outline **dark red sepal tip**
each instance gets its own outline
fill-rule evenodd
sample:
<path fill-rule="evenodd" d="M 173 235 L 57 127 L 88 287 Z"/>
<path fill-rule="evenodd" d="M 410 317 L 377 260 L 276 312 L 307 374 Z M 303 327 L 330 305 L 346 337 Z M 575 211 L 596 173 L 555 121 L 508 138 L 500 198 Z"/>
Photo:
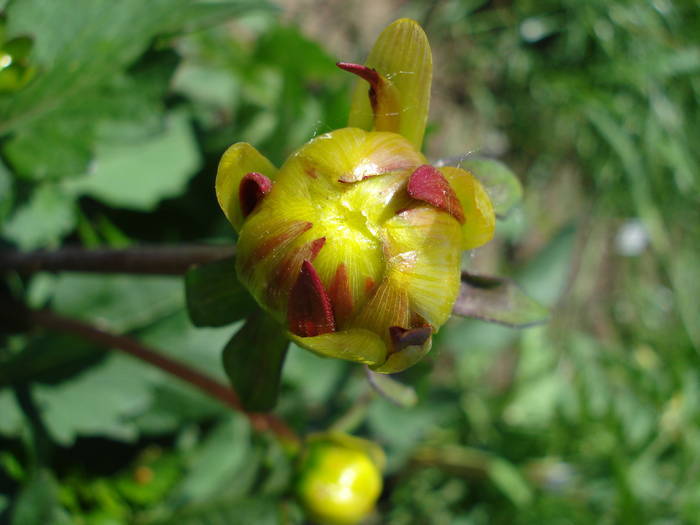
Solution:
<path fill-rule="evenodd" d="M 313 265 L 309 260 L 305 260 L 302 264 L 298 278 L 291 290 L 288 305 L 287 319 L 289 330 L 296 335 L 303 337 L 311 337 L 335 331 L 335 320 L 330 299 Z"/>
<path fill-rule="evenodd" d="M 377 88 L 381 79 L 378 72 L 374 69 L 364 65 L 345 62 L 339 62 L 335 64 L 340 68 L 361 77 L 369 83 L 372 87 Z"/>
<path fill-rule="evenodd" d="M 465 222 L 464 212 L 461 204 L 454 191 L 440 171 L 432 166 L 428 165 L 421 165 L 410 175 L 407 190 L 409 194 L 412 198 L 426 202 L 452 215 L 456 220 L 462 224 Z"/>
<path fill-rule="evenodd" d="M 432 335 L 432 330 L 431 326 L 428 325 L 410 329 L 397 326 L 393 326 L 389 328 L 389 334 L 393 344 L 393 351 L 396 352 L 400 351 L 410 346 L 423 346 L 425 343 Z"/>
<path fill-rule="evenodd" d="M 245 218 L 254 210 L 257 205 L 272 188 L 272 182 L 269 178 L 262 174 L 257 172 L 248 172 L 241 180 L 239 187 L 239 200 L 242 214 Z"/>

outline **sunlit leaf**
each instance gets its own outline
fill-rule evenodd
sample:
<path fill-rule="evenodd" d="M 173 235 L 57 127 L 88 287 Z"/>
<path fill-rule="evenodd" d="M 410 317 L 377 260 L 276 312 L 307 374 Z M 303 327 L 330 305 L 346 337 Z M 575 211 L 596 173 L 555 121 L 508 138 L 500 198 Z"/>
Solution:
<path fill-rule="evenodd" d="M 503 278 L 472 275 L 463 272 L 460 295 L 454 306 L 453 312 L 458 315 L 480 319 L 516 327 L 526 327 L 548 321 L 549 313 L 544 306 L 529 297 L 514 283 L 508 279 Z"/>
<path fill-rule="evenodd" d="M 506 216 L 512 208 L 518 204 L 522 199 L 523 191 L 522 186 L 519 180 L 515 175 L 507 166 L 500 162 L 495 160 L 482 158 L 468 158 L 460 162 L 460 167 L 472 173 L 483 185 L 491 200 L 496 214 L 500 217 Z"/>

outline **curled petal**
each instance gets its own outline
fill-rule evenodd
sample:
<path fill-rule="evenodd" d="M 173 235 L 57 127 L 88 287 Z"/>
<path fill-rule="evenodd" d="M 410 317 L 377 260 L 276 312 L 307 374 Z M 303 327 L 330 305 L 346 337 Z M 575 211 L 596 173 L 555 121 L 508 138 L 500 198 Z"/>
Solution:
<path fill-rule="evenodd" d="M 412 366 L 422 359 L 430 350 L 432 345 L 432 337 L 428 337 L 422 344 L 409 345 L 398 351 L 390 354 L 384 363 L 370 367 L 374 372 L 386 374 L 391 374 L 400 372 Z"/>
<path fill-rule="evenodd" d="M 454 190 L 464 211 L 465 221 L 462 226 L 462 250 L 476 248 L 490 241 L 493 237 L 495 229 L 495 214 L 491 200 L 480 182 L 470 172 L 454 167 L 444 167 L 439 170 Z"/>
<path fill-rule="evenodd" d="M 432 336 L 432 328 L 428 325 L 410 329 L 397 326 L 393 326 L 389 328 L 390 337 L 392 341 L 394 351 L 400 351 L 412 346 L 423 346 L 427 340 Z"/>
<path fill-rule="evenodd" d="M 365 64 L 369 68 L 374 69 L 394 85 L 399 94 L 400 134 L 407 138 L 419 151 L 421 148 L 427 119 L 430 97 L 430 89 L 432 78 L 432 56 L 428 40 L 423 30 L 417 22 L 404 18 L 396 21 L 387 27 L 378 38 Z M 368 130 L 372 128 L 374 116 L 364 82 L 359 82 L 354 89 L 349 121 L 349 126 L 357 127 Z"/>
<path fill-rule="evenodd" d="M 387 354 L 387 347 L 379 336 L 368 330 L 355 328 L 332 333 L 328 333 L 312 337 L 301 337 L 292 333 L 288 334 L 292 341 L 304 348 L 324 357 L 331 357 L 366 364 L 370 366 L 380 365 L 385 362 Z"/>
<path fill-rule="evenodd" d="M 246 217 L 251 213 L 263 198 L 272 188 L 272 182 L 269 178 L 262 174 L 257 172 L 250 172 L 243 177 L 239 186 L 239 198 L 242 216 Z"/>
<path fill-rule="evenodd" d="M 255 172 L 273 180 L 277 172 L 275 166 L 248 143 L 236 143 L 228 148 L 221 160 L 218 167 L 215 187 L 218 202 L 225 215 L 236 231 L 240 231 L 245 217 L 240 206 L 239 189 L 242 180 L 247 173 Z"/>
<path fill-rule="evenodd" d="M 337 66 L 362 78 L 368 82 L 370 86 L 369 91 L 369 99 L 373 114 L 373 129 L 377 131 L 387 131 L 399 133 L 400 129 L 401 110 L 398 92 L 391 81 L 374 69 L 366 66 L 351 63 L 339 62 Z"/>
<path fill-rule="evenodd" d="M 460 224 L 464 224 L 465 220 L 464 212 L 462 206 L 455 193 L 448 182 L 439 170 L 429 165 L 423 165 L 419 167 L 410 175 L 407 190 L 409 195 L 415 199 L 424 201 L 452 215 Z"/>

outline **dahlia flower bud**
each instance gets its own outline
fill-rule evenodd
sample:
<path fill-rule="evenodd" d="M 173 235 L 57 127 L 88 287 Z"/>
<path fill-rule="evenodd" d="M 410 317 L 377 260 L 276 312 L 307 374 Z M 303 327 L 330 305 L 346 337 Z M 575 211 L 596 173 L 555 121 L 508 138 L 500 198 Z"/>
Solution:
<path fill-rule="evenodd" d="M 384 452 L 373 442 L 346 434 L 335 433 L 313 435 L 309 438 L 300 459 L 296 484 L 296 493 L 307 514 L 317 523 L 325 525 L 353 525 L 365 519 L 372 511 L 381 493 L 383 484 L 381 472 L 385 462 Z"/>
<path fill-rule="evenodd" d="M 360 362 L 381 373 L 396 373 L 416 363 L 430 350 L 432 337 L 447 320 L 460 290 L 461 251 L 479 246 L 492 238 L 495 222 L 493 207 L 482 185 L 467 171 L 453 167 L 433 168 L 420 151 L 428 109 L 432 62 L 428 42 L 418 23 L 403 18 L 388 27 L 379 38 L 365 65 L 338 63 L 339 67 L 362 77 L 354 98 L 349 127 L 318 136 L 292 154 L 279 170 L 247 143 L 234 144 L 223 156 L 217 176 L 217 196 L 221 207 L 238 234 L 236 269 L 238 276 L 262 308 L 284 326 L 293 342 L 317 354 Z"/>

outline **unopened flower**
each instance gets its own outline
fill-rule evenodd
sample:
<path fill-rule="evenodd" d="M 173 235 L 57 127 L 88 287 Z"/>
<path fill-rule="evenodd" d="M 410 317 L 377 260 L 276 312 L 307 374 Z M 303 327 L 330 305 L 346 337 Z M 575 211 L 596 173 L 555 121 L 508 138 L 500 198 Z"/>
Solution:
<path fill-rule="evenodd" d="M 293 342 L 318 354 L 364 363 L 377 372 L 396 373 L 416 363 L 430 350 L 432 337 L 448 319 L 460 289 L 461 251 L 479 246 L 492 239 L 495 221 L 492 204 L 482 186 L 470 173 L 457 167 L 432 167 L 420 151 L 427 117 L 433 63 L 425 34 L 416 22 L 403 18 L 390 25 L 378 39 L 365 65 L 338 63 L 341 68 L 362 77 L 355 92 L 348 127 L 318 136 L 291 155 L 279 170 L 247 142 L 230 146 L 220 162 L 216 183 L 217 197 L 224 212 L 239 235 L 236 264 L 238 276 L 262 308 L 283 324 Z"/>
<path fill-rule="evenodd" d="M 382 470 L 385 460 L 383 451 L 371 441 L 340 433 L 327 433 L 310 436 L 299 460 L 298 477 L 296 483 L 296 493 L 306 512 L 315 522 L 325 525 L 353 525 L 367 517 L 373 510 L 382 490 Z"/>

